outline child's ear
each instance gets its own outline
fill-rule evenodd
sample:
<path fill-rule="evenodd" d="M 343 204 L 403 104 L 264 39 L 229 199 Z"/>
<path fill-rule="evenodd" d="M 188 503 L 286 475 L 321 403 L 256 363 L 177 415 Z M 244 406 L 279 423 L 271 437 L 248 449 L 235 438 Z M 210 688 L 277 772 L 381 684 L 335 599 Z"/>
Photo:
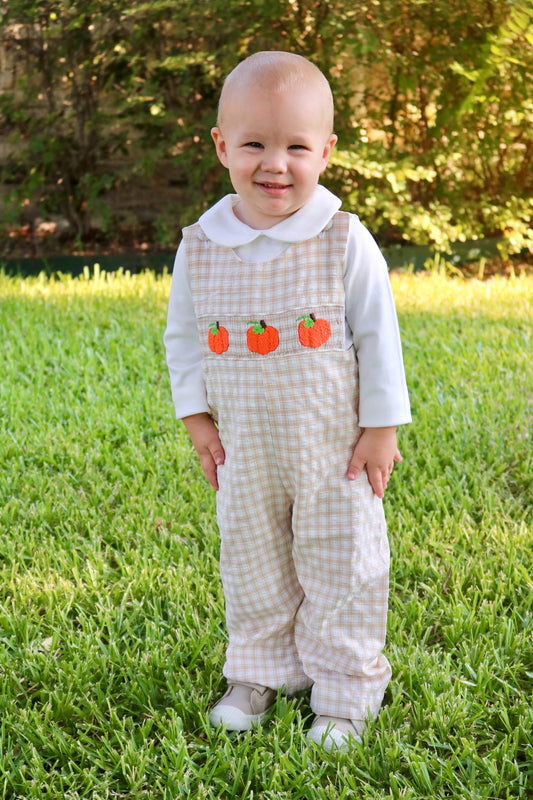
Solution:
<path fill-rule="evenodd" d="M 335 134 L 331 134 L 328 139 L 324 147 L 322 159 L 323 160 L 321 172 L 325 170 L 328 164 L 333 148 L 336 143 L 338 138 Z"/>
<path fill-rule="evenodd" d="M 227 155 L 225 141 L 222 134 L 220 127 L 216 126 L 211 129 L 211 135 L 215 144 L 217 155 L 220 161 L 224 167 L 228 167 Z"/>

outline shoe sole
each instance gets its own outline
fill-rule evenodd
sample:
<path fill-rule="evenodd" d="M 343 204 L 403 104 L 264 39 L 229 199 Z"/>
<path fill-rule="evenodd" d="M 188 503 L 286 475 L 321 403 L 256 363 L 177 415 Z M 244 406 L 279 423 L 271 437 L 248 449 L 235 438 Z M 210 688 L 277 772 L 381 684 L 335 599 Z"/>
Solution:
<path fill-rule="evenodd" d="M 326 727 L 320 727 L 316 726 L 308 731 L 306 738 L 310 741 L 322 747 L 328 751 L 333 751 L 337 750 L 346 752 L 356 742 L 361 743 L 361 738 L 355 735 L 337 731 L 330 725 Z"/>
<path fill-rule="evenodd" d="M 257 726 L 270 713 L 271 709 L 256 715 L 247 715 L 235 707 L 229 706 L 220 706 L 209 711 L 209 722 L 215 728 L 221 725 L 228 731 L 245 731 Z"/>

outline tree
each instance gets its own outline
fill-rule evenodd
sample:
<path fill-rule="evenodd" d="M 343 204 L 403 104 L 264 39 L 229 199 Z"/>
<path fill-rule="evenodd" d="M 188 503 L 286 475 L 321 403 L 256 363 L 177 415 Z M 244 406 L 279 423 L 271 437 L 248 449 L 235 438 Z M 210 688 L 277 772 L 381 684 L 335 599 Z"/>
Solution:
<path fill-rule="evenodd" d="M 85 0 L 81 2 L 56 2 L 48 0 L 35 4 L 22 0 L 3 0 L 0 21 L 5 46 L 11 52 L 16 71 L 21 71 L 14 92 L 0 95 L 0 113 L 11 134 L 14 147 L 6 177 L 8 181 L 20 183 L 20 193 L 14 192 L 12 200 L 41 205 L 48 211 L 58 211 L 65 215 L 80 240 L 88 234 L 92 212 L 105 212 L 98 199 L 103 189 L 113 183 L 113 175 L 101 169 L 105 160 L 124 147 L 126 133 L 114 124 L 110 95 L 117 80 L 123 80 L 123 63 L 120 56 L 120 43 L 125 35 L 122 12 L 125 3 L 102 0 Z"/>
<path fill-rule="evenodd" d="M 533 14 L 530 0 L 387 0 L 383 2 L 336 0 L 194 0 L 138 2 L 99 0 L 45 0 L 36 9 L 26 0 L 2 0 L 1 29 L 20 73 L 15 92 L 0 94 L 0 118 L 20 140 L 7 176 L 22 181 L 23 198 L 33 197 L 46 209 L 61 208 L 81 238 L 88 234 L 92 214 L 106 215 L 101 195 L 122 177 L 109 168 L 113 154 L 123 154 L 122 174 L 147 174 L 161 163 L 172 165 L 182 175 L 181 210 L 168 212 L 172 228 L 188 223 L 231 186 L 216 160 L 209 132 L 216 119 L 216 104 L 224 77 L 244 56 L 261 49 L 281 49 L 304 53 L 329 76 L 336 100 L 336 130 L 340 142 L 325 181 L 343 198 L 345 207 L 358 213 L 383 242 L 431 243 L 442 250 L 458 239 L 504 234 L 509 252 L 532 244 L 532 140 Z"/>
<path fill-rule="evenodd" d="M 364 78 L 359 105 L 354 114 L 354 136 L 342 137 L 336 163 L 345 170 L 343 179 L 348 188 L 347 200 L 384 239 L 434 244 L 443 249 L 452 241 L 507 232 L 509 248 L 515 250 L 531 242 L 531 156 L 533 52 L 532 12 L 529 2 L 495 3 L 484 0 L 419 0 L 415 3 L 400 0 L 375 5 L 369 4 L 359 23 L 352 52 L 356 53 Z"/>

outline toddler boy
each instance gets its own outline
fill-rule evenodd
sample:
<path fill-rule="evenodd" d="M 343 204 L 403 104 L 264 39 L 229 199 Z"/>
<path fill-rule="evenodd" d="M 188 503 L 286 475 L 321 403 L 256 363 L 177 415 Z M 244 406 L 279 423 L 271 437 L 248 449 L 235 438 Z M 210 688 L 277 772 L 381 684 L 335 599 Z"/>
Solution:
<path fill-rule="evenodd" d="M 229 641 L 224 669 L 229 690 L 210 712 L 211 724 L 242 731 L 258 723 L 272 709 L 279 687 L 291 694 L 312 686 L 311 706 L 316 716 L 307 738 L 328 748 L 346 748 L 361 737 L 365 719 L 377 716 L 392 671 L 382 651 L 385 641 L 388 593 L 389 552 L 382 500 L 395 461 L 400 461 L 395 428 L 411 421 L 397 321 L 386 265 L 373 239 L 355 215 L 339 211 L 341 201 L 318 183 L 337 139 L 333 132 L 333 101 L 329 84 L 318 68 L 299 55 L 274 51 L 257 53 L 243 61 L 228 75 L 221 94 L 217 124 L 211 132 L 219 159 L 228 171 L 236 193 L 225 197 L 185 230 L 174 267 L 165 340 L 175 410 L 186 426 L 208 481 L 217 491 L 217 518 L 221 539 L 220 571 L 225 595 Z"/>

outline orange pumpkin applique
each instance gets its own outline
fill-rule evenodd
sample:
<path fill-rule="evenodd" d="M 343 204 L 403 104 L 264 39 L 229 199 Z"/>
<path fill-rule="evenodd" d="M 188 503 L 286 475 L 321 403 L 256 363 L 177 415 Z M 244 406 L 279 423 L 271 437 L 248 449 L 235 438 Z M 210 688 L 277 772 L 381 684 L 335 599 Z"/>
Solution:
<path fill-rule="evenodd" d="M 298 330 L 299 339 L 301 344 L 306 347 L 317 348 L 327 342 L 331 335 L 331 330 L 329 322 L 325 319 L 317 319 L 314 314 L 310 314 L 298 318 L 299 323 Z"/>
<path fill-rule="evenodd" d="M 279 333 L 275 327 L 267 325 L 265 321 L 261 320 L 260 322 L 254 321 L 247 323 L 252 326 L 247 330 L 247 344 L 250 351 L 257 354 L 265 355 L 273 351 L 278 347 L 279 341 Z"/>
<path fill-rule="evenodd" d="M 211 351 L 217 354 L 221 354 L 228 350 L 229 344 L 229 335 L 227 329 L 219 325 L 218 321 L 210 326 L 208 337 L 208 346 Z"/>

